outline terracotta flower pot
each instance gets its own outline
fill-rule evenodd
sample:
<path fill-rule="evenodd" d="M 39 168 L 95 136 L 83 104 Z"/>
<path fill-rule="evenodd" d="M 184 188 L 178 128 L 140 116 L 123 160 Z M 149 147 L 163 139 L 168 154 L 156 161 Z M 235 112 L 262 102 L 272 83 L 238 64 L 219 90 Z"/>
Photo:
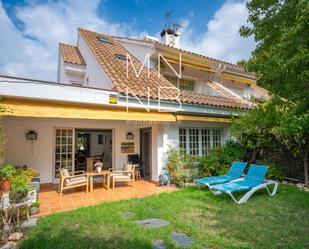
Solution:
<path fill-rule="evenodd" d="M 1 181 L 1 191 L 6 192 L 10 191 L 10 182 L 8 180 L 4 179 Z"/>

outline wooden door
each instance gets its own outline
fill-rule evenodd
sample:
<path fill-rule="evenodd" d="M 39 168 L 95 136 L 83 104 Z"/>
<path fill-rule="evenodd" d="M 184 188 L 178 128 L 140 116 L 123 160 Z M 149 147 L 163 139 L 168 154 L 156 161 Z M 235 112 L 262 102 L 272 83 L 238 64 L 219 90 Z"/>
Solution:
<path fill-rule="evenodd" d="M 152 175 L 151 174 L 152 169 L 151 160 L 152 156 L 151 149 L 152 151 L 151 142 L 151 128 L 142 128 L 144 129 L 140 129 L 140 155 L 142 172 L 142 177 L 150 180 Z"/>

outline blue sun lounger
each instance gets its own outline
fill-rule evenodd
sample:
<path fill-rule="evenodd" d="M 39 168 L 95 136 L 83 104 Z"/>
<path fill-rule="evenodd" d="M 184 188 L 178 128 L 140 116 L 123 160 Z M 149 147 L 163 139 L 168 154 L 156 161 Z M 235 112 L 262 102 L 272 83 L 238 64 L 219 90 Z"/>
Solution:
<path fill-rule="evenodd" d="M 238 204 L 242 204 L 247 202 L 250 197 L 257 191 L 261 189 L 266 189 L 270 196 L 274 196 L 276 193 L 278 187 L 278 183 L 274 181 L 270 180 L 265 180 L 265 177 L 268 170 L 268 166 L 252 164 L 249 169 L 245 177 L 237 179 L 227 183 L 215 185 L 210 187 L 210 190 L 216 195 L 220 194 L 225 193 L 229 194 L 234 201 Z M 233 193 L 239 192 L 242 191 L 248 191 L 238 200 L 234 197 Z M 268 187 L 270 185 L 274 185 L 273 191 L 271 193 Z"/>
<path fill-rule="evenodd" d="M 209 187 L 212 185 L 224 183 L 229 182 L 233 180 L 239 179 L 242 175 L 247 165 L 247 163 L 246 162 L 242 162 L 234 161 L 231 166 L 227 174 L 225 175 L 219 176 L 215 176 L 200 178 L 195 180 L 195 183 L 198 184 L 205 185 Z"/>

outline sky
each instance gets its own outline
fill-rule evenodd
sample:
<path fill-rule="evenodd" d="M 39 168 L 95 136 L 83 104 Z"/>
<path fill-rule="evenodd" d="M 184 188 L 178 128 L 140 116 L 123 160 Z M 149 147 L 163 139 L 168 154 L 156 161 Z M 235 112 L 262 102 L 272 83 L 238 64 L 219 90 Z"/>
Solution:
<path fill-rule="evenodd" d="M 165 13 L 172 12 L 168 22 L 181 24 L 180 47 L 200 54 L 234 63 L 242 59 L 248 59 L 256 45 L 253 38 L 241 38 L 238 31 L 241 25 L 246 24 L 248 14 L 244 0 L 146 0 L 53 0 L 46 1 L 38 0 L 0 0 L 0 74 L 55 81 L 57 77 L 58 53 L 58 43 L 62 42 L 76 45 L 77 27 L 81 27 L 103 33 L 108 34 L 138 38 L 142 39 L 147 35 L 158 37 L 166 22 Z"/>

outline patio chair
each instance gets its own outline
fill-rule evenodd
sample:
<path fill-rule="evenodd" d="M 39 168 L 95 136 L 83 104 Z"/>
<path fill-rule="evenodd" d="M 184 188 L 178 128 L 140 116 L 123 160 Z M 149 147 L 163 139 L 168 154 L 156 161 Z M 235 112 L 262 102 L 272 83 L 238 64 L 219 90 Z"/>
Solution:
<path fill-rule="evenodd" d="M 127 164 L 123 170 L 118 171 L 120 170 L 113 171 L 112 176 L 112 180 L 113 190 L 116 182 L 131 182 L 133 183 L 133 187 L 135 187 L 135 165 L 131 164 Z"/>
<path fill-rule="evenodd" d="M 75 188 L 79 187 L 86 186 L 86 192 L 88 192 L 88 178 L 84 171 L 75 171 L 75 175 L 71 176 L 68 171 L 67 169 L 60 169 L 60 179 L 59 192 L 61 197 L 63 190 Z"/>
<path fill-rule="evenodd" d="M 274 196 L 276 193 L 278 187 L 278 183 L 274 181 L 270 180 L 265 180 L 265 176 L 268 170 L 268 166 L 251 164 L 248 172 L 245 177 L 237 179 L 227 183 L 210 186 L 210 190 L 216 195 L 220 194 L 225 193 L 229 194 L 236 204 L 241 204 L 246 203 L 253 194 L 257 191 L 261 189 L 266 189 L 269 196 Z M 238 200 L 234 197 L 233 193 L 240 192 L 243 191 L 248 191 Z M 271 185 L 274 185 L 272 192 L 267 187 Z"/>
<path fill-rule="evenodd" d="M 241 177 L 247 165 L 247 162 L 244 162 L 234 161 L 231 166 L 227 174 L 225 175 L 219 176 L 215 176 L 200 178 L 195 180 L 195 183 L 198 184 L 205 185 L 208 187 L 210 187 L 212 185 L 224 183 L 234 180 L 235 180 Z"/>

